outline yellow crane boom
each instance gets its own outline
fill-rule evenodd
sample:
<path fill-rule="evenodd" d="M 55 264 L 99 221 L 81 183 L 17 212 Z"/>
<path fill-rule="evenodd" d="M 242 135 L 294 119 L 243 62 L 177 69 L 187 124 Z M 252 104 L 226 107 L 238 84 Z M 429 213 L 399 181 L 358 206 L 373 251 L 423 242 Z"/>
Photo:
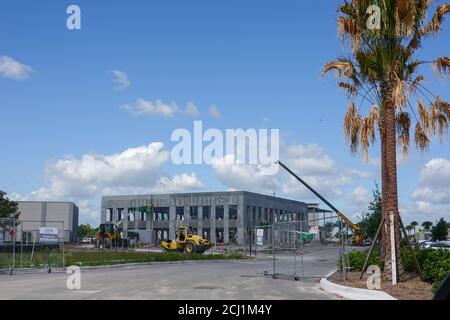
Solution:
<path fill-rule="evenodd" d="M 359 226 L 355 224 L 342 213 L 326 199 L 308 184 L 302 179 L 298 176 L 292 171 L 284 164 L 280 161 L 275 162 L 278 164 L 289 173 L 305 186 L 308 189 L 313 193 L 322 201 L 326 204 L 340 217 L 356 232 L 360 230 Z"/>

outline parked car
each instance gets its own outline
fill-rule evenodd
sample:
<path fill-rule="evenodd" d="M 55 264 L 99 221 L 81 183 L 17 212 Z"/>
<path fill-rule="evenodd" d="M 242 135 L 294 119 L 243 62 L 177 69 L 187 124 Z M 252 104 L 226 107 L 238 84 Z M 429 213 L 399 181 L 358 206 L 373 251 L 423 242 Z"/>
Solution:
<path fill-rule="evenodd" d="M 91 238 L 88 238 L 86 237 L 81 239 L 81 244 L 90 244 L 92 243 Z"/>
<path fill-rule="evenodd" d="M 372 241 L 369 239 L 365 239 L 363 242 L 363 246 L 366 247 L 367 246 L 371 246 L 372 245 Z"/>
<path fill-rule="evenodd" d="M 429 240 L 424 240 L 419 242 L 419 246 L 424 249 L 425 249 L 429 248 L 431 244 L 436 243 L 435 241 Z"/>
<path fill-rule="evenodd" d="M 442 249 L 449 250 L 450 252 L 450 242 L 448 241 L 441 241 L 439 242 L 433 242 L 429 244 L 427 244 L 424 248 L 428 249 L 428 248 L 436 250 Z"/>

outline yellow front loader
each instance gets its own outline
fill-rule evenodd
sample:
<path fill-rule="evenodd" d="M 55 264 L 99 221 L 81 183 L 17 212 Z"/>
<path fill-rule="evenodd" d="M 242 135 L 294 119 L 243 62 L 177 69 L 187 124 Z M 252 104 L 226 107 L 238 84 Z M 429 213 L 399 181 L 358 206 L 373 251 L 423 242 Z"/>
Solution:
<path fill-rule="evenodd" d="M 116 225 L 112 222 L 100 224 L 99 230 L 96 236 L 96 248 L 111 248 L 115 247 L 116 244 L 120 236 L 119 232 Z"/>
<path fill-rule="evenodd" d="M 166 251 L 173 252 L 198 253 L 202 254 L 213 245 L 208 240 L 203 238 L 193 233 L 189 227 L 178 227 L 177 235 L 175 240 L 163 240 L 161 245 Z"/>

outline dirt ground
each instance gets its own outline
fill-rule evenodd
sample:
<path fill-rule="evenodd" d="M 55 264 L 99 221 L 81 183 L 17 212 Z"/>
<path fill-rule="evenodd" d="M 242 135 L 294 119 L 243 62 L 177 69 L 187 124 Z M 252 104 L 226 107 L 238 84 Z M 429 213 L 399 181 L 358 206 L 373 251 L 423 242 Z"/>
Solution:
<path fill-rule="evenodd" d="M 391 283 L 382 281 L 381 286 L 381 290 L 400 300 L 430 300 L 433 298 L 432 285 L 422 281 L 418 275 L 414 274 L 408 274 L 406 278 L 407 280 L 403 282 L 399 282 L 398 286 L 393 286 Z M 332 282 L 342 285 L 351 287 L 367 289 L 367 285 L 366 283 L 368 276 L 364 275 L 362 280 L 359 280 L 360 272 L 352 272 L 348 280 L 340 280 L 340 272 L 336 272 L 328 279 Z"/>

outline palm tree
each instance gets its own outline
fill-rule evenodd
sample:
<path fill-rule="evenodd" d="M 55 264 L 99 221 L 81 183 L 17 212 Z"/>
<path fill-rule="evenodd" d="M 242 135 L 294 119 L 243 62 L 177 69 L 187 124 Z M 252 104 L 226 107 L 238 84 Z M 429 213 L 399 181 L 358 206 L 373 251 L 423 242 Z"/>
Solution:
<path fill-rule="evenodd" d="M 415 235 L 416 233 L 416 227 L 420 224 L 416 221 L 412 221 L 411 224 L 412 227 L 413 225 L 414 233 Z"/>
<path fill-rule="evenodd" d="M 348 93 L 349 106 L 344 122 L 344 132 L 352 153 L 360 151 L 367 157 L 369 148 L 379 137 L 381 145 L 382 208 L 386 226 L 382 229 L 382 254 L 385 264 L 385 277 L 392 280 L 392 267 L 390 235 L 390 220 L 392 212 L 394 225 L 397 280 L 404 274 L 400 246 L 400 226 L 398 206 L 397 177 L 397 161 L 396 156 L 397 144 L 402 147 L 404 154 L 408 153 L 410 145 L 410 130 L 414 123 L 414 141 L 417 148 L 423 151 L 428 149 L 432 136 L 437 135 L 441 138 L 447 133 L 450 117 L 450 104 L 435 95 L 422 84 L 426 77 L 418 73 L 421 66 L 428 63 L 432 64 L 437 75 L 446 76 L 450 75 L 450 57 L 443 57 L 428 61 L 423 61 L 416 58 L 416 51 L 422 45 L 422 40 L 437 34 L 440 30 L 445 15 L 450 12 L 450 4 L 440 4 L 429 21 L 427 15 L 432 6 L 429 0 L 353 0 L 344 2 L 339 8 L 338 31 L 344 43 L 351 48 L 351 56 L 327 63 L 324 67 L 323 74 L 334 71 L 340 79 L 338 85 Z M 379 28 L 368 28 L 368 21 L 372 17 L 369 13 L 373 4 L 377 4 L 381 16 Z M 368 108 L 366 113 L 363 108 Z"/>
<path fill-rule="evenodd" d="M 426 221 L 422 223 L 422 227 L 423 227 L 425 231 L 430 231 L 431 227 L 432 227 L 433 223 L 429 221 Z"/>
<path fill-rule="evenodd" d="M 410 224 L 411 225 L 407 225 L 405 228 L 410 236 L 411 236 L 411 232 L 414 228 L 414 226 Z"/>

